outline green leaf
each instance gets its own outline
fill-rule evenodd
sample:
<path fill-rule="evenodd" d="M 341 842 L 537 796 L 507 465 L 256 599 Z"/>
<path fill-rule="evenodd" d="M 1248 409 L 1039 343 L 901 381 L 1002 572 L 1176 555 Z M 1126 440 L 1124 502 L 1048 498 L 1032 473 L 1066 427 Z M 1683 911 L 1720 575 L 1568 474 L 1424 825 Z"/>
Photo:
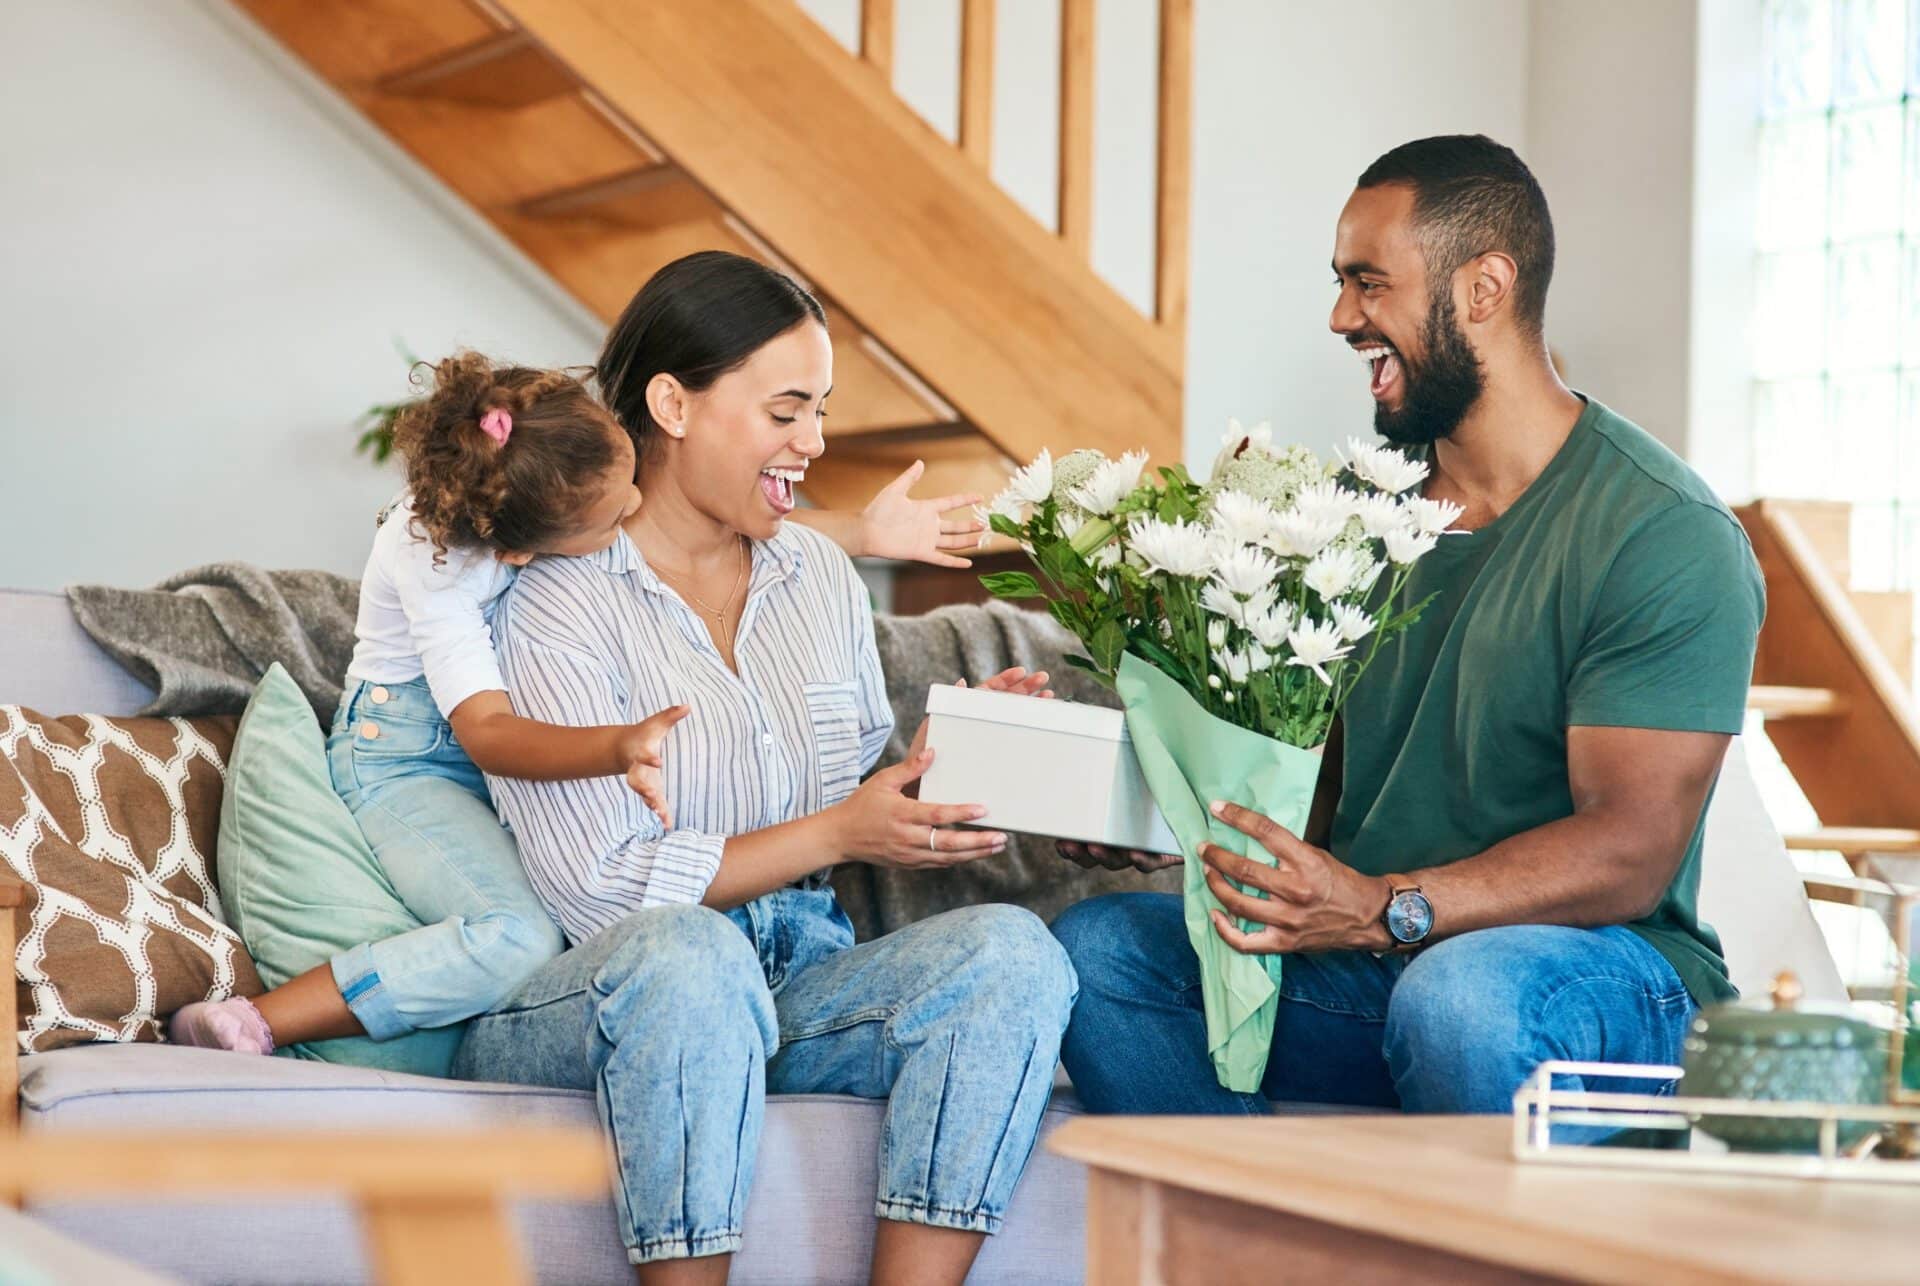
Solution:
<path fill-rule="evenodd" d="M 1111 673 L 1116 670 L 1127 643 L 1126 632 L 1117 620 L 1110 619 L 1103 622 L 1087 642 L 1095 663 L 1103 672 Z"/>
<path fill-rule="evenodd" d="M 1065 588 L 1085 592 L 1100 588 L 1091 568 L 1072 547 L 1069 542 L 1061 541 L 1040 547 L 1036 552 L 1036 558 L 1042 570 L 1054 581 Z"/>
<path fill-rule="evenodd" d="M 1006 571 L 980 576 L 980 583 L 995 597 L 1003 599 L 1028 599 L 1044 597 L 1044 592 L 1035 578 L 1026 572 L 1016 571 Z"/>
<path fill-rule="evenodd" d="M 1018 541 L 1024 542 L 1025 534 L 1021 527 L 1008 516 L 1001 514 L 992 514 L 989 519 L 989 526 L 994 533 Z"/>

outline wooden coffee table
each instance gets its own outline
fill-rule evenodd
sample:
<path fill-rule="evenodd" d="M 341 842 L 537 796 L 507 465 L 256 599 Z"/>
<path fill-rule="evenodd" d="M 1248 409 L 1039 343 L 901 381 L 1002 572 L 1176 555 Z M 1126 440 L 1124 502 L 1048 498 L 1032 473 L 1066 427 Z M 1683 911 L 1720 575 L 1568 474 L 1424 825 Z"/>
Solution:
<path fill-rule="evenodd" d="M 1450 1281 L 1455 1282 L 1920 1282 L 1920 1187 L 1699 1175 L 1678 1176 L 1517 1163 L 1510 1156 L 1512 1125 L 1508 1118 L 1389 1115 L 1259 1119 L 1082 1117 L 1050 1136 L 1050 1147 L 1089 1166 L 1087 1281 L 1094 1286 L 1235 1286 L 1240 1283 Z"/>

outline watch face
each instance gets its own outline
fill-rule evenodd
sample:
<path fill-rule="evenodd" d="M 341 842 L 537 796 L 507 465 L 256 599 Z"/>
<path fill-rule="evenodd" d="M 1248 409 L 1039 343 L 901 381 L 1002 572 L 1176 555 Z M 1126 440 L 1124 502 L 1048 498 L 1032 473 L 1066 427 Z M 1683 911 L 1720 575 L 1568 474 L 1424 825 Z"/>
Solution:
<path fill-rule="evenodd" d="M 1431 904 L 1423 893 L 1416 890 L 1408 890 L 1396 894 L 1389 904 L 1386 921 L 1390 934 L 1401 944 L 1411 944 L 1423 941 L 1431 930 L 1433 918 Z"/>

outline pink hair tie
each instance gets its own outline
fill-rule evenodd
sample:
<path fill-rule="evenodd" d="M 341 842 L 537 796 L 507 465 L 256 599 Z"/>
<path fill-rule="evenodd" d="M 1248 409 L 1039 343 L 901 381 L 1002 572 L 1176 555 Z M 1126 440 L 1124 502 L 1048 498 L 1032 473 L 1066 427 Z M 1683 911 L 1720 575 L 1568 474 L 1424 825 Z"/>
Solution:
<path fill-rule="evenodd" d="M 498 445 L 504 446 L 511 434 L 513 423 L 510 414 L 503 409 L 495 408 L 486 412 L 480 420 L 480 429 Z"/>

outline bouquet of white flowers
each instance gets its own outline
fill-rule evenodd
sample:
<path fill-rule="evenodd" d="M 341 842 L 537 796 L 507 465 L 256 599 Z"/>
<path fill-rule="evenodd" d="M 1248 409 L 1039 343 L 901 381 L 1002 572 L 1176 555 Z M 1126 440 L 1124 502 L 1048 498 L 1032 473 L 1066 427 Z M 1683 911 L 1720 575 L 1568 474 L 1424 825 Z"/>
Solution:
<path fill-rule="evenodd" d="M 1143 452 L 1113 459 L 1082 449 L 1055 461 L 1045 452 L 1018 472 L 990 508 L 992 530 L 1019 542 L 1039 573 L 1005 572 L 982 578 L 993 595 L 1011 599 L 1045 598 L 1050 612 L 1086 649 L 1067 661 L 1091 671 L 1120 692 L 1140 768 L 1186 857 L 1186 926 L 1202 965 L 1211 1054 L 1222 1083 L 1246 1093 L 1257 1089 L 1266 1064 L 1281 965 L 1277 956 L 1259 962 L 1229 950 L 1212 930 L 1208 914 L 1221 906 L 1206 886 L 1197 851 L 1205 841 L 1270 863 L 1266 853 L 1209 815 L 1210 800 L 1229 800 L 1261 812 L 1297 833 L 1304 828 L 1319 770 L 1318 750 L 1353 686 L 1386 643 L 1415 622 L 1426 604 L 1402 602 L 1410 570 L 1460 515 L 1458 506 L 1417 495 L 1428 466 L 1393 449 L 1352 440 L 1341 462 L 1329 466 L 1304 447 L 1274 447 L 1267 426 L 1245 431 L 1234 421 L 1204 485 L 1176 465 L 1145 479 Z"/>

